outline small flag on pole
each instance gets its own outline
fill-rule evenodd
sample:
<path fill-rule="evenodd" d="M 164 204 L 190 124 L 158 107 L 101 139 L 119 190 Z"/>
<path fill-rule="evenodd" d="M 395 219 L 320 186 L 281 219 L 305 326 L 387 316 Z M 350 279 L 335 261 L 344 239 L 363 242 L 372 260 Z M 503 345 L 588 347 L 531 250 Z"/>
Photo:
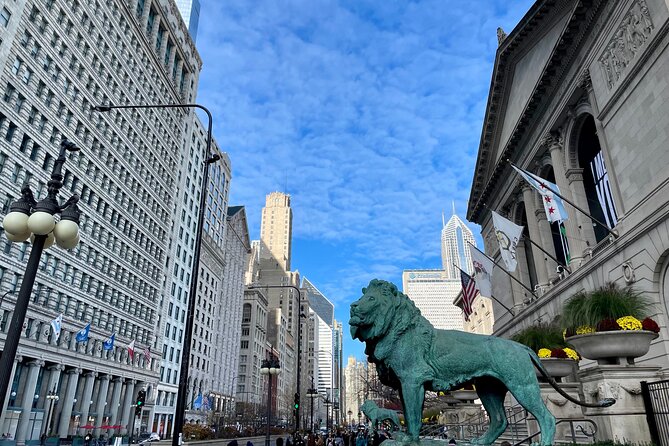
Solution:
<path fill-rule="evenodd" d="M 491 286 L 494 263 L 490 258 L 477 248 L 470 244 L 470 252 L 475 273 L 474 277 L 478 285 L 479 292 L 484 296 L 489 297 L 492 293 L 492 286 Z"/>
<path fill-rule="evenodd" d="M 547 217 L 548 222 L 563 221 L 568 219 L 568 215 L 564 206 L 562 199 L 555 195 L 551 190 L 560 193 L 558 186 L 531 173 L 512 165 L 512 166 L 524 179 L 542 195 L 542 200 Z"/>
<path fill-rule="evenodd" d="M 58 340 L 61 332 L 62 320 L 63 314 L 62 316 L 62 312 L 60 315 L 50 322 L 53 331 L 54 337 L 56 341 Z"/>
<path fill-rule="evenodd" d="M 89 322 L 88 324 L 77 332 L 75 338 L 77 343 L 83 342 L 87 342 L 89 338 L 90 324 Z"/>
<path fill-rule="evenodd" d="M 148 346 L 144 348 L 143 353 L 146 360 L 149 361 L 151 360 L 151 356 L 150 347 Z"/>
<path fill-rule="evenodd" d="M 500 248 L 500 254 L 509 272 L 515 271 L 517 264 L 516 248 L 523 231 L 523 226 L 519 226 L 493 211 L 492 210 L 493 223 L 495 232 Z"/>
<path fill-rule="evenodd" d="M 478 291 L 475 280 L 464 271 L 460 270 L 461 277 L 461 281 L 463 293 L 463 309 L 466 321 L 469 321 L 469 317 L 473 311 L 473 303 Z"/>
<path fill-rule="evenodd" d="M 103 350 L 108 350 L 106 351 L 112 350 L 114 346 L 115 334 L 114 332 L 108 339 L 103 342 Z"/>
<path fill-rule="evenodd" d="M 199 410 L 202 406 L 203 402 L 203 399 L 202 394 L 199 394 L 195 399 L 193 402 L 193 409 Z"/>
<path fill-rule="evenodd" d="M 128 351 L 128 355 L 129 355 L 131 360 L 135 359 L 134 358 L 135 342 L 135 340 L 133 340 L 127 347 Z"/>

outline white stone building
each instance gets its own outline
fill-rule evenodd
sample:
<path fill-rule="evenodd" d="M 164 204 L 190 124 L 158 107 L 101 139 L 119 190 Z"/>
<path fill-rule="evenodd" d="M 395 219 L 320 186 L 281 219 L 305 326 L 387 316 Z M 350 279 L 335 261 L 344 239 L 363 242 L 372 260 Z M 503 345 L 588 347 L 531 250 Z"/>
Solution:
<path fill-rule="evenodd" d="M 403 285 L 403 291 L 414 303 L 421 313 L 435 328 L 444 329 L 453 329 L 462 330 L 464 321 L 462 314 L 462 310 L 453 303 L 461 288 L 460 278 L 450 278 L 444 270 L 405 270 L 402 275 Z"/>
<path fill-rule="evenodd" d="M 194 101 L 201 61 L 172 0 L 93 0 L 17 1 L 1 0 L 0 35 L 0 194 L 3 198 L 2 216 L 24 182 L 30 182 L 39 197 L 43 196 L 61 137 L 67 137 L 82 149 L 67 158 L 62 197 L 78 192 L 82 210 L 81 243 L 68 252 L 52 247 L 43 254 L 19 350 L 7 407 L 1 409 L 0 430 L 11 433 L 19 445 L 38 438 L 44 426 L 47 392 L 56 391 L 60 397 L 50 429 L 61 437 L 79 433 L 83 425 L 121 424 L 125 433 L 131 421 L 130 405 L 141 387 L 147 391 L 147 408 L 156 403 L 162 345 L 157 339 L 164 322 L 166 261 L 172 254 L 171 229 L 181 178 L 180 166 L 185 155 L 184 134 L 194 114 L 178 109 L 122 110 L 96 114 L 91 107 L 98 104 L 182 103 Z M 9 244 L 2 234 L 0 258 L 0 290 L 17 291 L 30 249 L 29 244 Z M 0 321 L 0 343 L 5 335 L 15 295 L 10 293 L 3 300 Z M 63 313 L 63 332 L 57 342 L 49 337 L 49 321 Z M 90 322 L 91 326 L 89 343 L 75 343 L 74 333 Z M 145 409 L 135 424 L 137 430 L 150 430 L 149 411 Z M 101 351 L 101 343 L 114 332 L 116 341 L 112 352 Z M 132 340 L 136 341 L 134 359 L 128 358 L 126 347 Z M 173 394 L 166 395 L 168 406 L 173 400 Z M 150 348 L 151 361 L 143 353 Z"/>

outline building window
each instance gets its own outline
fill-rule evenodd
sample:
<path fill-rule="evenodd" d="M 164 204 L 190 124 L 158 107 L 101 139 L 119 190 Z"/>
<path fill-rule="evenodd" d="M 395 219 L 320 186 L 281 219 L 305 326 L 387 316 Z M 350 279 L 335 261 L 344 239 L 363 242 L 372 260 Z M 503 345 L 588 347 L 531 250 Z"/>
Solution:
<path fill-rule="evenodd" d="M 11 17 L 11 14 L 7 8 L 3 7 L 1 12 L 0 15 L 0 24 L 6 27 Z"/>

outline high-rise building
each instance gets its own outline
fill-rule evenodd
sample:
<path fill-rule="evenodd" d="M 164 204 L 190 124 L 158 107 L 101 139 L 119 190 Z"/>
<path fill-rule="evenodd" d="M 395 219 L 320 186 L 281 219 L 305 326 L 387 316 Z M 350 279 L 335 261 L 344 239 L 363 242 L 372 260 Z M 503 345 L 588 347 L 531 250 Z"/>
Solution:
<path fill-rule="evenodd" d="M 82 215 L 79 246 L 67 252 L 54 246 L 43 253 L 20 344 L 7 406 L 0 410 L 0 430 L 10 433 L 18 444 L 40 438 L 49 401 L 46 394 L 55 390 L 63 403 L 55 406 L 51 427 L 62 438 L 75 434 L 77 425 L 122 424 L 122 434 L 130 423 L 131 405 L 139 389 L 145 389 L 147 406 L 158 403 L 159 376 L 174 383 L 176 364 L 162 365 L 163 342 L 170 291 L 173 281 L 165 267 L 174 268 L 176 212 L 183 197 L 182 179 L 190 173 L 184 163 L 198 164 L 184 140 L 187 128 L 192 128 L 193 113 L 182 109 L 115 110 L 97 115 L 91 106 L 101 104 L 186 103 L 195 99 L 201 60 L 171 0 L 43 1 L 0 2 L 0 195 L 3 199 L 0 215 L 4 216 L 24 183 L 30 183 L 39 199 L 43 197 L 61 137 L 67 137 L 82 149 L 69 155 L 64 171 L 62 197 L 79 193 Z M 0 289 L 11 291 L 1 303 L 0 344 L 4 338 L 30 249 L 29 243 L 10 243 L 0 233 Z M 57 341 L 49 331 L 49 321 L 63 314 L 61 335 Z M 176 386 L 160 394 L 160 403 L 173 408 Z M 137 430 L 151 428 L 149 410 L 143 410 L 136 424 Z M 77 343 L 75 333 L 90 323 L 89 341 Z M 102 350 L 102 342 L 115 334 L 113 349 Z M 177 345 L 177 336 L 170 327 L 168 348 Z M 126 347 L 135 340 L 135 356 L 129 357 Z M 92 434 L 112 433 L 97 427 Z M 191 270 L 180 263 L 184 275 Z M 166 379 L 168 367 L 173 373 Z"/>
<path fill-rule="evenodd" d="M 402 275 L 403 291 L 414 303 L 421 313 L 436 329 L 452 329 L 463 330 L 462 310 L 453 303 L 461 288 L 460 279 L 451 279 L 444 270 L 405 270 Z"/>
<path fill-rule="evenodd" d="M 199 22 L 200 8 L 200 0 L 175 0 L 180 13 L 193 41 L 196 41 Z"/>
<path fill-rule="evenodd" d="M 349 356 L 346 367 L 344 369 L 344 393 L 346 412 L 352 412 L 351 418 L 348 421 L 352 423 L 359 422 L 360 414 L 359 416 L 360 409 L 366 398 L 366 391 L 365 387 L 367 375 L 366 362 L 358 361 L 354 356 Z"/>
<path fill-rule="evenodd" d="M 345 388 L 343 378 L 343 324 L 335 319 L 333 329 L 333 384 L 334 388 L 339 389 L 338 410 L 340 414 L 345 414 L 347 409 L 345 407 Z"/>
<path fill-rule="evenodd" d="M 460 218 L 454 213 L 447 223 L 445 223 L 442 215 L 441 249 L 443 270 L 446 272 L 446 277 L 452 279 L 460 279 L 460 273 L 459 268 L 468 273 L 472 273 L 473 269 L 470 244 L 475 245 L 475 241 L 472 232 Z"/>
<path fill-rule="evenodd" d="M 325 394 L 326 389 L 334 388 L 334 338 L 333 334 L 334 328 L 334 306 L 307 278 L 303 278 L 302 287 L 305 291 L 306 299 L 308 300 L 310 309 L 314 314 L 313 318 L 314 322 L 314 335 L 313 350 L 309 353 L 314 355 L 315 361 L 315 371 L 314 375 L 316 388 L 321 394 Z"/>
<path fill-rule="evenodd" d="M 290 205 L 290 196 L 280 192 L 272 192 L 266 196 L 266 204 L 262 211 L 260 240 L 263 246 L 261 257 L 273 259 L 283 271 L 290 271 L 291 263 L 292 223 L 292 211 Z"/>
<path fill-rule="evenodd" d="M 244 299 L 241 323 L 237 330 L 241 332 L 239 361 L 238 365 L 236 389 L 236 397 L 237 413 L 243 416 L 259 408 L 263 400 L 263 396 L 260 369 L 262 360 L 266 358 L 267 346 L 266 334 L 269 314 L 268 301 L 262 289 L 245 289 L 244 294 Z"/>
<path fill-rule="evenodd" d="M 244 276 L 248 257 L 251 251 L 248 227 L 245 209 L 241 206 L 229 206 L 227 212 L 227 226 L 224 252 L 224 265 L 221 298 L 218 305 L 217 314 L 217 328 L 215 333 L 213 375 L 212 390 L 215 400 L 211 407 L 216 411 L 227 413 L 232 404 L 235 394 L 233 387 L 238 372 L 241 326 L 244 295 Z"/>

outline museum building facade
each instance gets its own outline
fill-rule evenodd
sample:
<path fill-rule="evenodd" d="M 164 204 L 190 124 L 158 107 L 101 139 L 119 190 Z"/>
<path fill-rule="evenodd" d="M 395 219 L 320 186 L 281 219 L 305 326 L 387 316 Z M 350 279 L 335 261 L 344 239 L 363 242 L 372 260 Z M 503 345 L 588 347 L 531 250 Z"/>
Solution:
<path fill-rule="evenodd" d="M 525 235 L 563 263 L 570 256 L 569 273 L 534 246 L 521 240 L 517 249 L 518 267 L 513 275 L 534 291 L 534 295 L 504 274 L 494 274 L 493 295 L 514 311 L 514 317 L 495 302 L 495 334 L 506 337 L 536 322 L 549 322 L 559 315 L 564 301 L 581 290 L 590 291 L 609 282 L 632 287 L 652 297 L 656 303 L 654 316 L 661 328 L 660 337 L 653 342 L 650 352 L 636 363 L 669 368 L 667 324 L 669 231 L 669 103 L 669 3 L 663 0 L 590 1 L 537 1 L 509 35 L 498 29 L 498 45 L 469 203 L 468 219 L 481 225 L 486 252 L 500 260 L 499 247 L 492 222 L 491 209 L 525 227 Z M 513 172 L 510 162 L 556 184 L 563 196 L 610 228 L 595 224 L 585 214 L 566 204 L 569 216 L 561 229 L 557 223 L 549 223 L 539 194 Z M 560 233 L 566 234 L 566 250 Z"/>

